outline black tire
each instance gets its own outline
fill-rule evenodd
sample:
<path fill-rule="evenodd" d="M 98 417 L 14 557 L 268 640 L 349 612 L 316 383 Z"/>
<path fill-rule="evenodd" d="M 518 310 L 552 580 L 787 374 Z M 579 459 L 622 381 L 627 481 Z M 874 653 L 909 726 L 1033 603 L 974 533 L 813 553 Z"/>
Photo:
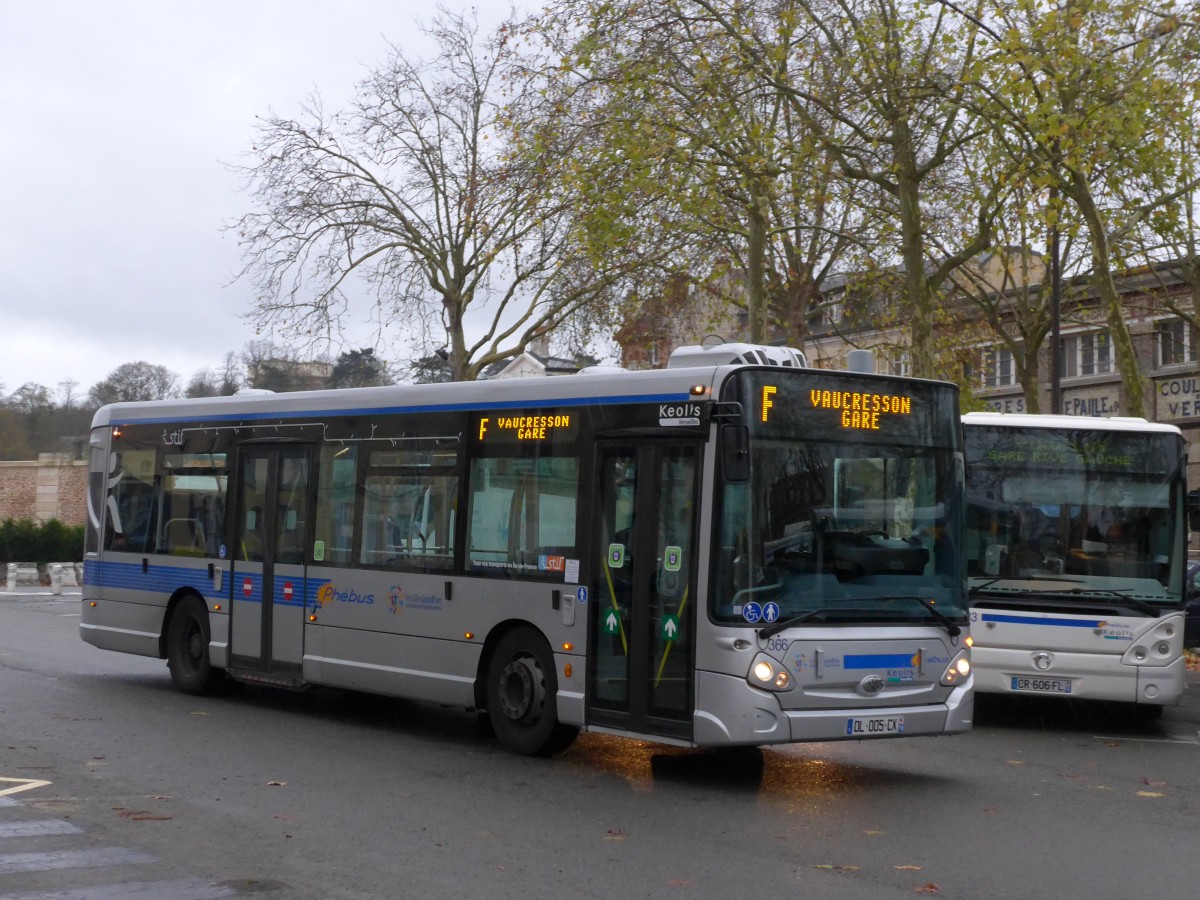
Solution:
<path fill-rule="evenodd" d="M 210 628 L 206 606 L 197 596 L 184 597 L 175 608 L 168 626 L 166 646 L 168 666 L 173 682 L 177 689 L 186 694 L 199 695 L 216 693 L 224 686 L 226 679 L 225 673 L 211 665 L 209 657 Z"/>
<path fill-rule="evenodd" d="M 522 755 L 550 755 L 566 749 L 578 734 L 578 728 L 558 723 L 556 707 L 557 681 L 552 655 L 546 641 L 530 628 L 522 627 L 510 631 L 501 638 L 490 660 L 487 672 L 486 697 L 489 720 L 499 742 L 504 749 Z"/>

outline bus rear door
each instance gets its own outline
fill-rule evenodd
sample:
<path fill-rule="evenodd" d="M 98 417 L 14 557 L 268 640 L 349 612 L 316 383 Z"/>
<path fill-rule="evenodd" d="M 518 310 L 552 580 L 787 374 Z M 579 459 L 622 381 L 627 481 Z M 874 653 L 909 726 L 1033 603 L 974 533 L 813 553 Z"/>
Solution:
<path fill-rule="evenodd" d="M 297 687 L 301 682 L 304 625 L 306 610 L 306 573 L 308 534 L 311 520 L 309 491 L 310 453 L 308 447 L 280 446 L 241 447 L 238 463 L 238 503 L 231 567 L 231 672 L 237 677 Z"/>
<path fill-rule="evenodd" d="M 648 442 L 603 442 L 597 446 L 599 468 L 594 506 L 598 522 L 593 549 L 598 564 L 592 590 L 588 686 L 588 722 L 632 733 L 691 740 L 694 703 L 695 581 L 696 520 L 700 450 L 698 443 L 652 441 Z"/>

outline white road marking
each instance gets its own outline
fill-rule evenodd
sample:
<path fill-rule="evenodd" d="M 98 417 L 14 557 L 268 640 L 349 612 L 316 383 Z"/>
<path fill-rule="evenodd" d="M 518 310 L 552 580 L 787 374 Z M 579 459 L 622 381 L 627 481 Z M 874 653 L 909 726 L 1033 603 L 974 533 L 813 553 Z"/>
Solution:
<path fill-rule="evenodd" d="M 8 782 L 15 786 L 5 788 L 0 786 L 0 797 L 14 794 L 20 792 L 50 785 L 50 781 L 35 779 L 21 779 L 0 777 L 0 785 Z"/>

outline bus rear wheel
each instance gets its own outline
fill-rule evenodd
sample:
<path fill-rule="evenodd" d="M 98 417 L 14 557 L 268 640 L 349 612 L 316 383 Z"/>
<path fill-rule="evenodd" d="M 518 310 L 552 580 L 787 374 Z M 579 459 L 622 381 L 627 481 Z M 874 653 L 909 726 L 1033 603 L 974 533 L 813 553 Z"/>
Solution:
<path fill-rule="evenodd" d="M 530 628 L 518 628 L 505 634 L 499 641 L 489 663 L 487 675 L 487 706 L 489 719 L 499 742 L 506 750 L 523 755 L 551 755 L 565 749 L 578 734 L 578 729 L 558 722 L 556 708 L 557 681 L 551 652 L 544 639 Z"/>
<path fill-rule="evenodd" d="M 168 627 L 166 646 L 168 666 L 175 687 L 185 694 L 198 695 L 216 693 L 225 683 L 225 673 L 211 665 L 209 657 L 210 628 L 207 610 L 204 603 L 196 596 L 182 598 L 172 615 Z"/>

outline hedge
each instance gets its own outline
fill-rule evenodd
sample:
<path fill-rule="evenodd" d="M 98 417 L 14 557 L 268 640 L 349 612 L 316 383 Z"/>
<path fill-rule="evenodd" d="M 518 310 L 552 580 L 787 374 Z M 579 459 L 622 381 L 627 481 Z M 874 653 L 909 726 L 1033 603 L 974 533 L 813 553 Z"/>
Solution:
<path fill-rule="evenodd" d="M 5 519 L 0 525 L 0 564 L 19 562 L 43 564 L 57 562 L 82 562 L 84 546 L 84 526 L 67 526 L 54 518 L 40 525 L 30 520 Z"/>

